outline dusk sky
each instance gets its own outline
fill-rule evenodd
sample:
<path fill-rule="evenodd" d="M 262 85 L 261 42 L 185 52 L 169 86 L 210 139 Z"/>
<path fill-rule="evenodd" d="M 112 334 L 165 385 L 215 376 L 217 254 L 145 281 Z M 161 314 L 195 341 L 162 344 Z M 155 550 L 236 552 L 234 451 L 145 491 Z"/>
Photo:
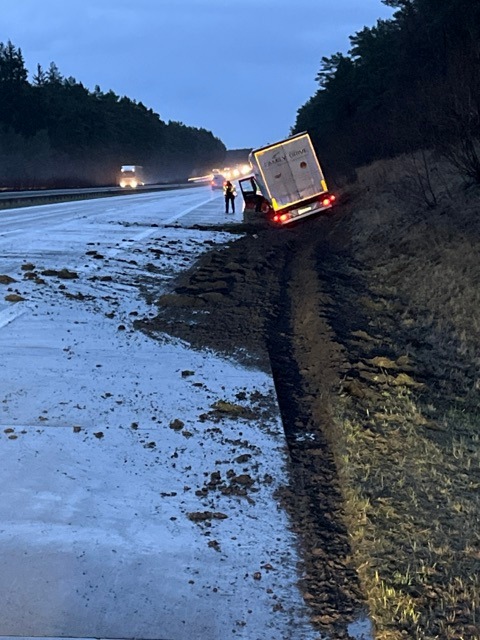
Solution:
<path fill-rule="evenodd" d="M 10 41 L 21 49 L 31 76 L 39 63 L 46 69 L 53 60 L 65 77 L 73 76 L 91 90 L 98 84 L 103 91 L 112 90 L 120 96 L 127 95 L 157 112 L 164 121 L 175 120 L 191 126 L 207 128 L 229 148 L 258 147 L 286 137 L 295 121 L 298 108 L 316 91 L 315 77 L 320 68 L 321 57 L 349 49 L 349 36 L 365 26 L 373 26 L 379 18 L 391 17 L 392 11 L 377 0 L 163 0 L 1 0 L 0 42 Z"/>

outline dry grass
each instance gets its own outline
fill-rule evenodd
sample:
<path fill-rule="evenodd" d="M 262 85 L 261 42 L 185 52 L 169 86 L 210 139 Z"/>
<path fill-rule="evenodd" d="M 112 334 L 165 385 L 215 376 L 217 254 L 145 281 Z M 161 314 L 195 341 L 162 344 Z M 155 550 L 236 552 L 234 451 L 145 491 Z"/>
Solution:
<path fill-rule="evenodd" d="M 433 442 L 417 423 L 418 408 L 400 391 L 385 400 L 383 420 L 379 414 L 368 425 L 352 421 L 350 409 L 342 416 L 346 441 L 342 466 L 355 560 L 368 595 L 372 614 L 378 630 L 377 638 L 396 639 L 402 630 L 419 638 L 476 638 L 473 629 L 479 626 L 480 586 L 479 566 L 480 554 L 480 532 L 478 528 L 480 509 L 480 451 L 477 424 L 471 433 L 458 437 L 453 436 L 457 415 L 445 416 L 448 436 L 443 443 Z M 390 411 L 398 412 L 403 406 L 405 414 L 397 420 L 389 420 Z"/>
<path fill-rule="evenodd" d="M 431 188 L 436 195 L 437 207 L 431 210 L 427 207 L 417 185 L 408 185 L 412 180 L 415 184 L 411 156 L 404 156 L 385 162 L 360 169 L 358 187 L 363 191 L 362 206 L 357 208 L 352 219 L 354 249 L 360 260 L 368 262 L 375 271 L 375 277 L 385 284 L 384 292 L 409 301 L 403 311 L 401 320 L 407 323 L 420 314 L 433 342 L 452 341 L 460 353 L 472 359 L 472 364 L 480 364 L 480 262 L 479 258 L 480 238 L 480 194 L 478 190 L 467 185 L 445 164 L 429 155 Z"/>
<path fill-rule="evenodd" d="M 480 640 L 480 373 L 476 373 L 480 360 L 480 194 L 468 188 L 443 165 L 428 165 L 429 196 L 438 202 L 433 209 L 424 197 L 418 174 L 420 160 L 412 170 L 412 158 L 405 157 L 368 167 L 359 172 L 358 192 L 350 220 L 353 253 L 376 300 L 381 299 L 384 304 L 369 305 L 370 323 L 377 335 L 383 332 L 390 349 L 397 347 L 391 326 L 405 337 L 413 336 L 408 355 L 413 363 L 420 362 L 425 384 L 421 390 L 393 384 L 386 370 L 379 367 L 380 378 L 361 380 L 373 393 L 361 400 L 343 392 L 338 405 L 338 422 L 343 424 L 344 440 L 338 445 L 354 558 L 367 593 L 379 640 L 396 640 L 400 638 Z"/>

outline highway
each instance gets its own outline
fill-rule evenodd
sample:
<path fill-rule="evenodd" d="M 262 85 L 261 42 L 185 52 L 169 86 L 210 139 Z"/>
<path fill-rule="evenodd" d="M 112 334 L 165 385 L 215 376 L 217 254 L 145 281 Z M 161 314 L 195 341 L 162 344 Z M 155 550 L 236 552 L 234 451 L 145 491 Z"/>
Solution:
<path fill-rule="evenodd" d="M 88 220 L 102 216 L 128 216 L 128 223 L 167 225 L 175 223 L 187 226 L 195 223 L 216 224 L 227 220 L 224 214 L 223 202 L 218 192 L 212 192 L 209 187 L 203 187 L 154 192 L 134 192 L 127 196 L 117 196 L 54 204 L 45 204 L 6 210 L 0 214 L 0 233 L 20 232 L 24 229 L 40 229 L 39 225 L 47 223 L 52 224 L 83 219 Z M 241 221 L 241 212 L 235 216 L 235 221 Z"/>
<path fill-rule="evenodd" d="M 250 640 L 313 640 L 317 637 L 299 589 L 300 569 L 299 543 L 276 492 L 288 484 L 287 448 L 271 376 L 163 334 L 147 335 L 136 328 L 135 320 L 156 316 L 160 294 L 170 291 L 179 272 L 192 268 L 203 252 L 226 247 L 236 236 L 205 227 L 241 221 L 241 213 L 225 216 L 222 195 L 204 187 L 5 210 L 0 216 L 0 442 L 2 499 L 0 503 L 0 591 L 2 598 L 0 638 L 143 638 L 147 640 L 224 640 L 229 637 Z M 216 406 L 240 406 L 249 419 L 218 413 Z M 259 398 L 272 407 L 267 416 Z"/>
<path fill-rule="evenodd" d="M 65 200 L 70 199 L 75 200 L 97 196 L 131 195 L 141 193 L 183 189 L 192 187 L 192 183 L 180 184 L 148 185 L 138 187 L 134 190 L 128 188 L 126 189 L 115 186 L 84 188 L 25 190 L 0 190 L 0 203 L 4 205 L 7 204 L 20 203 L 26 201 L 48 201 Z"/>

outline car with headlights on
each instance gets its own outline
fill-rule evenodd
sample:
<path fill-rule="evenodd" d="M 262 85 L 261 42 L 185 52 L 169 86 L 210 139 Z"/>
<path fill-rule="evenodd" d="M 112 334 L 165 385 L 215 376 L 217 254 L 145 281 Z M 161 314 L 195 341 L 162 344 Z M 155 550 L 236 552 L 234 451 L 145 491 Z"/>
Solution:
<path fill-rule="evenodd" d="M 223 190 L 226 181 L 223 175 L 219 174 L 214 174 L 212 177 L 210 184 L 212 190 L 216 190 L 218 189 Z"/>

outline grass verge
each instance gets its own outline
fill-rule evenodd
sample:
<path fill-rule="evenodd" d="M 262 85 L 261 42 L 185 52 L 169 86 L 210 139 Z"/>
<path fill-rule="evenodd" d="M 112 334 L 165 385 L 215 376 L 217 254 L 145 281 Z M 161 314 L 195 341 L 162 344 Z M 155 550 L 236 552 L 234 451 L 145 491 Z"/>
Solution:
<path fill-rule="evenodd" d="M 343 308 L 330 311 L 331 321 L 345 348 L 348 365 L 335 406 L 335 418 L 342 436 L 336 445 L 336 455 L 343 486 L 355 565 L 362 581 L 376 629 L 376 640 L 418 639 L 475 640 L 480 639 L 480 403 L 478 367 L 480 350 L 479 312 L 480 196 L 476 189 L 444 180 L 449 168 L 433 171 L 432 188 L 438 196 L 435 208 L 411 198 L 401 189 L 408 167 L 399 158 L 380 175 L 378 166 L 362 172 L 353 206 L 336 228 L 344 235 L 348 225 L 350 262 L 343 262 L 332 282 L 334 298 L 342 300 Z"/>

